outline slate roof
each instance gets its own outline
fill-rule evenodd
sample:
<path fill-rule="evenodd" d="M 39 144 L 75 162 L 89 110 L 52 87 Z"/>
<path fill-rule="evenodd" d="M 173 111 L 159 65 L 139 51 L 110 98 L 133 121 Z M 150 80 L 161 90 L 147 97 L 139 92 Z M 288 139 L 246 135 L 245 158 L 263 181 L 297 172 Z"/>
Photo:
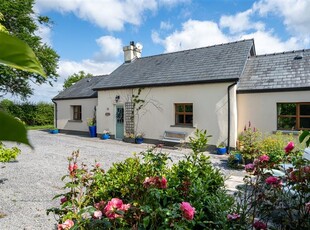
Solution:
<path fill-rule="evenodd" d="M 62 100 L 71 99 L 90 98 L 96 98 L 97 96 L 97 92 L 92 89 L 100 80 L 104 79 L 107 75 L 100 75 L 102 76 L 97 76 L 86 78 L 84 78 L 77 82 L 73 85 L 66 89 L 62 91 L 56 96 L 51 100 Z"/>
<path fill-rule="evenodd" d="M 262 92 L 275 91 L 310 90 L 310 49 L 307 50 L 303 50 L 257 56 L 249 57 L 243 74 L 238 85 L 238 93 Z"/>
<path fill-rule="evenodd" d="M 253 39 L 230 43 L 176 52 L 152 56 L 139 58 L 129 63 L 124 63 L 114 71 L 107 77 L 103 78 L 94 88 L 95 90 L 106 89 L 131 88 L 138 87 L 174 85 L 187 84 L 192 84 L 212 82 L 224 82 L 235 81 L 240 77 L 245 65 L 247 59 L 253 47 L 252 54 L 255 54 Z"/>

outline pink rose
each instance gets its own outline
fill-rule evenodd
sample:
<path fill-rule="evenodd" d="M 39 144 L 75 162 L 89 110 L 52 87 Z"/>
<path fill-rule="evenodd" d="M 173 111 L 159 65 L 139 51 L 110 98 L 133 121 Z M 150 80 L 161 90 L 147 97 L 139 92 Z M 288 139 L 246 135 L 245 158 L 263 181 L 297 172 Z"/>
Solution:
<path fill-rule="evenodd" d="M 66 196 L 65 198 L 64 196 L 63 199 L 62 197 L 60 201 L 62 205 L 64 203 L 68 200 L 67 199 Z"/>
<path fill-rule="evenodd" d="M 161 184 L 160 188 L 165 189 L 167 188 L 167 179 L 164 177 L 163 176 L 161 180 Z"/>
<path fill-rule="evenodd" d="M 194 209 L 190 204 L 191 203 L 186 202 L 182 202 L 180 206 L 180 211 L 181 209 L 184 218 L 188 220 L 193 220 L 195 211 L 195 207 Z"/>
<path fill-rule="evenodd" d="M 77 170 L 78 168 L 78 166 L 75 162 L 73 165 L 73 170 Z"/>
<path fill-rule="evenodd" d="M 68 169 L 71 173 L 73 170 L 73 165 L 71 164 L 69 164 Z"/>
<path fill-rule="evenodd" d="M 259 157 L 259 160 L 262 164 L 264 162 L 268 162 L 269 160 L 269 156 L 265 155 L 263 155 Z"/>
<path fill-rule="evenodd" d="M 290 153 L 294 148 L 294 142 L 290 141 L 292 142 L 289 142 L 285 148 L 284 148 L 286 153 Z"/>
<path fill-rule="evenodd" d="M 123 215 L 115 213 L 118 211 L 126 211 L 130 208 L 130 204 L 123 204 L 122 200 L 121 200 L 117 198 L 112 198 L 105 207 L 103 211 L 106 216 L 110 219 L 113 219 L 123 217 L 121 216 Z"/>
<path fill-rule="evenodd" d="M 228 220 L 235 220 L 240 218 L 240 215 L 236 213 L 232 213 L 234 214 L 228 214 L 227 217 Z"/>
<path fill-rule="evenodd" d="M 99 202 L 94 204 L 94 207 L 99 210 L 100 210 L 104 209 L 105 205 L 105 201 L 101 201 Z"/>
<path fill-rule="evenodd" d="M 259 221 L 255 221 L 253 225 L 253 227 L 257 230 L 266 230 L 267 228 L 267 224 L 263 222 Z"/>
<path fill-rule="evenodd" d="M 95 211 L 93 214 L 94 219 L 101 219 L 102 217 L 102 212 L 100 211 Z"/>
<path fill-rule="evenodd" d="M 255 164 L 250 163 L 246 165 L 245 166 L 245 170 L 248 172 L 252 172 L 253 171 L 255 166 L 253 165 Z"/>
<path fill-rule="evenodd" d="M 266 183 L 273 186 L 277 186 L 281 184 L 281 180 L 279 178 L 272 176 L 268 177 L 265 181 Z"/>
<path fill-rule="evenodd" d="M 95 165 L 96 168 L 100 168 L 101 166 L 101 165 L 98 161 Z"/>
<path fill-rule="evenodd" d="M 67 230 L 71 229 L 74 225 L 74 222 L 71 220 L 70 219 L 66 220 L 63 224 L 58 224 L 58 230 Z"/>

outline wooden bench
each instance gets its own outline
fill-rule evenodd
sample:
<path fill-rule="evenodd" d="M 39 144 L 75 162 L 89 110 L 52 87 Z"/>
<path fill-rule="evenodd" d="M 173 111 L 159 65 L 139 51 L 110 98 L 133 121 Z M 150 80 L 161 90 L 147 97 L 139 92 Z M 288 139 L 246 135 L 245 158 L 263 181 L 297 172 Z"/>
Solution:
<path fill-rule="evenodd" d="M 186 139 L 186 134 L 187 134 L 186 132 L 170 131 L 165 131 L 164 134 L 162 141 L 172 142 L 176 143 L 180 143 Z"/>

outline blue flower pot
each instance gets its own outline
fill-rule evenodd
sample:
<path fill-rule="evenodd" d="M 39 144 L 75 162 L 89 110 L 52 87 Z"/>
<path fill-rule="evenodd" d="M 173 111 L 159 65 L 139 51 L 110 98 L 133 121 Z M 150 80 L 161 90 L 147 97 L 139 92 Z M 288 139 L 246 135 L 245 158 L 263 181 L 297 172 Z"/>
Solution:
<path fill-rule="evenodd" d="M 236 153 L 235 155 L 234 153 L 236 163 L 242 163 L 242 155 L 240 153 Z"/>
<path fill-rule="evenodd" d="M 219 147 L 221 148 L 217 148 L 217 152 L 219 155 L 223 155 L 227 153 L 227 151 L 226 147 Z"/>
<path fill-rule="evenodd" d="M 89 129 L 90 137 L 97 137 L 96 128 L 96 126 L 89 126 Z"/>
<path fill-rule="evenodd" d="M 136 144 L 142 144 L 144 140 L 143 138 L 136 138 L 135 141 Z"/>
<path fill-rule="evenodd" d="M 49 130 L 49 133 L 54 134 L 58 134 L 59 132 L 59 130 L 57 129 L 53 129 Z"/>
<path fill-rule="evenodd" d="M 102 134 L 102 139 L 105 140 L 110 139 L 110 135 L 108 134 Z"/>

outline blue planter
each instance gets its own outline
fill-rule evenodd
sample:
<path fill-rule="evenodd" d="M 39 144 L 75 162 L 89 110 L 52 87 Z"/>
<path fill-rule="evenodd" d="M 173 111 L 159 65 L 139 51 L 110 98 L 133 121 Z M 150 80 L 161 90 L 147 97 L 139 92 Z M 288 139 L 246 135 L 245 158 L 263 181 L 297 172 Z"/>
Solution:
<path fill-rule="evenodd" d="M 58 134 L 59 132 L 59 130 L 57 129 L 53 129 L 49 130 L 49 133 L 54 134 Z"/>
<path fill-rule="evenodd" d="M 217 148 L 217 152 L 219 155 L 223 155 L 227 153 L 227 151 L 226 147 L 219 147 L 221 148 Z"/>
<path fill-rule="evenodd" d="M 105 140 L 110 139 L 110 135 L 108 134 L 102 134 L 102 139 Z"/>
<path fill-rule="evenodd" d="M 97 137 L 96 128 L 96 126 L 89 126 L 89 129 L 90 137 Z"/>
<path fill-rule="evenodd" d="M 143 138 L 136 138 L 135 141 L 136 144 L 142 144 L 144 140 Z"/>
<path fill-rule="evenodd" d="M 242 163 L 242 155 L 240 153 L 236 153 L 235 155 L 234 153 L 236 163 Z"/>

